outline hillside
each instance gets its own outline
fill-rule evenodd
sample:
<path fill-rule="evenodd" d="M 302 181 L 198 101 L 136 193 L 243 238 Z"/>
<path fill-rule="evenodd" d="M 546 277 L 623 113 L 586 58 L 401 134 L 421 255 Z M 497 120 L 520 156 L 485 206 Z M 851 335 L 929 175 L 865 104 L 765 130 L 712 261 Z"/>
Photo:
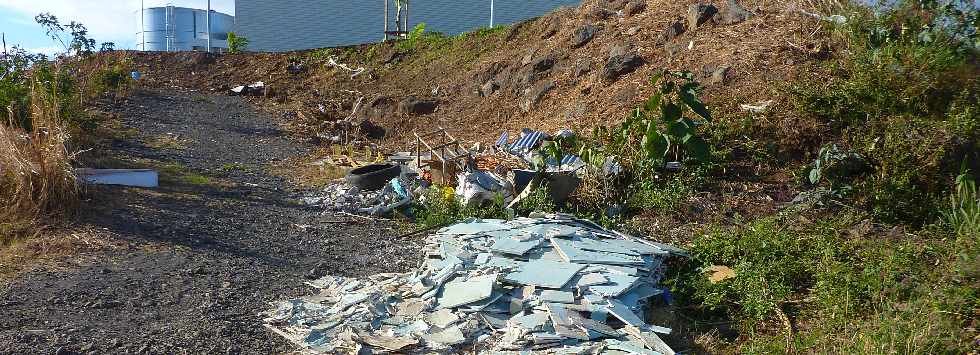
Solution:
<path fill-rule="evenodd" d="M 11 245 L 0 252 L 1 316 L 0 352 L 65 349 L 82 352 L 176 352 L 279 353 L 297 349 L 265 326 L 261 313 L 269 303 L 309 293 L 308 281 L 331 275 L 354 278 L 411 270 L 419 261 L 430 230 L 469 218 L 505 218 L 557 211 L 687 251 L 666 261 L 660 296 L 643 320 L 674 330 L 662 340 L 681 353 L 977 353 L 980 336 L 980 193 L 980 46 L 976 4 L 905 1 L 875 10 L 857 2 L 762 0 L 586 0 L 577 8 L 564 8 L 522 23 L 449 36 L 418 29 L 402 41 L 284 53 L 146 53 L 126 51 L 80 54 L 34 69 L 41 80 L 0 87 L 0 94 L 11 96 L 9 125 L 0 125 L 0 147 L 11 153 L 0 161 L 0 197 L 11 202 L 0 220 L 0 240 Z M 534 158 L 581 156 L 580 183 L 567 201 L 556 203 L 546 182 L 510 209 L 496 199 L 471 207 L 459 201 L 451 187 L 419 181 L 410 206 L 382 218 L 343 213 L 306 201 L 333 198 L 351 165 L 414 149 L 415 135 L 442 127 L 475 151 L 490 146 L 506 131 L 512 138 L 525 128 L 552 133 L 569 128 L 576 135 L 548 140 Z M 78 187 L 72 167 L 153 169 L 160 173 L 160 189 Z M 259 82 L 264 89 L 234 94 L 233 88 Z M 477 166 L 515 157 L 486 154 Z M 70 323 L 47 334 L 35 330 L 60 321 Z M 23 204 L 31 213 L 10 212 Z"/>
<path fill-rule="evenodd" d="M 316 132 L 319 124 L 346 118 L 360 98 L 364 100 L 356 115 L 389 129 L 383 140 L 396 146 L 408 141 L 413 130 L 442 125 L 461 139 L 491 143 L 503 130 L 568 128 L 587 133 L 596 125 L 617 122 L 652 93 L 649 77 L 659 69 L 686 70 L 695 73 L 706 86 L 705 99 L 717 112 L 738 115 L 736 105 L 778 99 L 780 92 L 770 84 L 790 81 L 798 68 L 827 54 L 818 38 L 808 38 L 805 30 L 818 27 L 817 21 L 794 12 L 783 3 L 747 1 L 741 5 L 753 13 L 744 23 L 720 24 L 710 21 L 692 29 L 688 24 L 688 6 L 696 2 L 648 2 L 645 7 L 634 4 L 621 16 L 613 11 L 624 11 L 627 1 L 604 3 L 589 0 L 579 8 L 560 10 L 541 18 L 509 27 L 471 33 L 452 38 L 429 36 L 420 38 L 414 46 L 393 43 L 292 53 L 226 55 L 211 60 L 200 54 L 131 54 L 150 87 L 166 85 L 221 92 L 235 86 L 262 81 L 271 88 L 270 97 L 258 103 L 287 117 L 307 117 L 309 121 L 296 120 L 298 132 Z M 638 55 L 642 63 L 636 69 L 615 78 L 603 79 L 603 73 L 613 50 Z M 397 104 L 408 97 L 439 102 L 434 113 L 417 116 L 400 112 Z M 367 71 L 352 80 L 348 71 L 327 65 L 330 57 L 351 67 L 364 67 Z M 573 45 L 577 29 L 593 28 L 595 37 L 580 46 Z M 290 75 L 290 63 L 300 65 L 307 70 Z M 679 35 L 668 35 L 674 23 L 683 31 Z M 721 15 L 728 13 L 730 5 L 719 4 Z M 783 115 L 775 111 L 771 119 L 780 120 Z M 802 133 L 812 140 L 816 132 Z M 785 106 L 777 101 L 773 109 Z"/>

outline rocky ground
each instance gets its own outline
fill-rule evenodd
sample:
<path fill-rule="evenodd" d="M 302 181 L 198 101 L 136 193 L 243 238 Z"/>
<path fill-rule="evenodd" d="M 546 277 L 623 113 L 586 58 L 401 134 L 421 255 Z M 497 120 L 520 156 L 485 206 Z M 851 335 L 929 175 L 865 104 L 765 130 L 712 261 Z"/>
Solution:
<path fill-rule="evenodd" d="M 417 265 L 417 244 L 394 238 L 404 230 L 394 223 L 325 215 L 292 202 L 302 191 L 283 178 L 268 173 L 270 164 L 307 153 L 312 147 L 285 137 L 274 117 L 255 111 L 238 98 L 179 92 L 141 91 L 107 108 L 120 117 L 125 134 L 113 140 L 90 161 L 96 167 L 156 167 L 162 172 L 160 189 L 144 189 L 113 187 L 90 188 L 87 192 L 86 210 L 79 216 L 79 224 L 108 230 L 128 246 L 76 256 L 67 268 L 40 268 L 17 276 L 0 287 L 0 354 L 124 353 L 284 353 L 293 347 L 263 327 L 258 313 L 268 308 L 268 302 L 311 292 L 302 282 L 327 274 L 363 276 L 381 272 L 405 271 Z"/>

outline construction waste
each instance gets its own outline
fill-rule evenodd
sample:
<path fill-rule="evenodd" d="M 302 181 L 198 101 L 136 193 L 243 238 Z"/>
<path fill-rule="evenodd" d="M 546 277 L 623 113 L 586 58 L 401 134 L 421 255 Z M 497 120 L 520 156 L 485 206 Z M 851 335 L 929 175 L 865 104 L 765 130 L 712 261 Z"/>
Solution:
<path fill-rule="evenodd" d="M 567 129 L 550 135 L 543 132 L 524 129 L 514 142 L 509 142 L 509 136 L 505 131 L 491 148 L 485 149 L 477 145 L 472 148 L 465 148 L 443 130 L 420 136 L 415 153 L 405 152 L 394 153 L 383 166 L 396 166 L 401 168 L 401 176 L 394 178 L 381 190 L 359 187 L 352 183 L 351 175 L 344 181 L 338 181 L 323 190 L 301 199 L 305 204 L 324 208 L 331 211 L 376 215 L 385 215 L 401 208 L 410 206 L 424 195 L 422 190 L 434 184 L 453 187 L 460 203 L 467 206 L 476 206 L 500 200 L 507 206 L 513 206 L 543 184 L 547 185 L 555 204 L 562 204 L 581 182 L 580 175 L 587 165 L 577 156 L 569 154 L 558 160 L 542 152 L 543 143 L 554 137 L 571 138 L 575 134 Z M 611 176 L 619 173 L 622 167 L 610 157 L 601 168 L 604 175 Z M 421 138 L 434 135 L 443 137 L 450 143 L 428 144 Z M 437 149 L 424 150 L 420 147 L 454 146 L 452 153 L 442 153 Z M 377 180 L 376 176 L 356 176 L 356 178 Z"/>
<path fill-rule="evenodd" d="M 638 239 L 600 227 L 591 222 L 561 214 L 509 220 L 471 220 L 443 228 L 427 238 L 424 261 L 417 271 L 403 274 L 380 274 L 361 279 L 327 276 L 309 283 L 318 292 L 308 296 L 279 303 L 262 315 L 268 328 L 304 349 L 319 353 L 434 353 L 473 352 L 591 354 L 606 352 L 636 354 L 674 354 L 657 334 L 669 334 L 672 330 L 644 322 L 645 309 L 670 298 L 659 283 L 664 271 L 664 260 L 673 255 L 685 255 L 684 251 L 670 246 Z"/>

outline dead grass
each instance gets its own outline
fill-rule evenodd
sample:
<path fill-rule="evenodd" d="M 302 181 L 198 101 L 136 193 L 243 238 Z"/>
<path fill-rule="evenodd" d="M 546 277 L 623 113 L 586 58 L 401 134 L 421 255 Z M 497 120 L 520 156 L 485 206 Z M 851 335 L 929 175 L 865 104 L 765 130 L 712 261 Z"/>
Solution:
<path fill-rule="evenodd" d="M 50 221 L 71 212 L 78 203 L 79 188 L 71 163 L 73 157 L 66 147 L 69 135 L 59 115 L 57 100 L 51 100 L 37 88 L 32 88 L 31 120 L 33 129 L 28 131 L 16 125 L 17 120 L 10 112 L 8 124 L 0 124 L 0 203 L 0 245 L 6 245 L 17 239 L 35 235 Z"/>
<path fill-rule="evenodd" d="M 0 250 L 0 285 L 13 279 L 18 275 L 42 267 L 52 267 L 57 268 L 60 261 L 67 257 L 89 252 L 122 248 L 127 245 L 106 229 L 88 226 L 79 228 L 65 229 L 59 228 L 46 231 L 12 244 Z"/>

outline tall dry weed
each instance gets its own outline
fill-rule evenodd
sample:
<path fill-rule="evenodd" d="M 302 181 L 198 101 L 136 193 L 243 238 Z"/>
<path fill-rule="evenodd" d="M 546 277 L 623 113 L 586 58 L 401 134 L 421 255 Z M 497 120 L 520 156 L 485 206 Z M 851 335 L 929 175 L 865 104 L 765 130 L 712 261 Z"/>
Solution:
<path fill-rule="evenodd" d="M 61 120 L 59 102 L 36 84 L 31 89 L 30 130 L 20 127 L 18 117 L 8 108 L 8 122 L 0 125 L 0 209 L 0 245 L 5 245 L 18 238 L 33 234 L 72 210 L 77 204 L 79 193 L 78 183 L 71 164 L 72 155 L 65 147 L 69 137 L 65 122 Z"/>

